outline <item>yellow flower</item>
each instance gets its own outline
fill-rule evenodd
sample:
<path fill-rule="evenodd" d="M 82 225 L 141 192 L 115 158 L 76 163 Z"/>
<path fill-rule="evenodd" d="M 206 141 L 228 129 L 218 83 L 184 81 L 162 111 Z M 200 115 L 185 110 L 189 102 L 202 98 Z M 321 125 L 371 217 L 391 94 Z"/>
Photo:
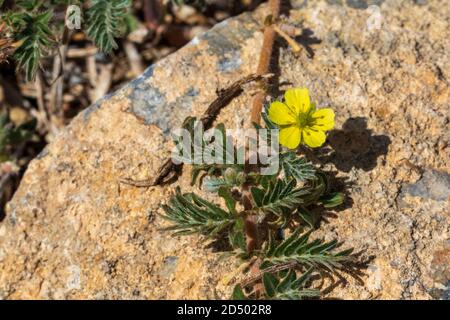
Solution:
<path fill-rule="evenodd" d="M 268 115 L 269 119 L 280 127 L 279 139 L 281 145 L 294 150 L 301 142 L 311 147 L 319 147 L 325 142 L 326 138 L 325 132 L 334 128 L 334 112 L 331 108 L 316 109 L 315 104 L 310 102 L 309 91 L 305 88 L 297 88 L 287 90 L 284 97 L 285 102 L 276 101 L 271 104 L 269 108 Z"/>

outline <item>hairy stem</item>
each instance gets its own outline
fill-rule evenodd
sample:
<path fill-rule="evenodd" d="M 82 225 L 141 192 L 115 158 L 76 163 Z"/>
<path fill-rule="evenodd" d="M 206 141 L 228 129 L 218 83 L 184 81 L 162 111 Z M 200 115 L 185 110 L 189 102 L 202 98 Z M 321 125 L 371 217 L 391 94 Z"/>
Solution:
<path fill-rule="evenodd" d="M 274 45 L 275 40 L 277 34 L 274 27 L 272 23 L 265 27 L 262 48 L 260 54 L 259 62 L 257 70 L 257 74 L 261 75 L 269 73 L 270 67 L 270 61 L 272 56 Z M 253 101 L 251 116 L 251 122 L 260 124 L 261 113 L 263 105 L 266 95 L 266 89 L 263 84 L 261 91 L 256 94 Z M 269 5 L 272 22 L 278 19 L 280 14 L 281 0 L 269 0 Z"/>
<path fill-rule="evenodd" d="M 263 41 L 257 71 L 257 75 L 261 75 L 269 73 L 270 69 L 270 61 L 272 56 L 275 40 L 277 34 L 271 22 L 270 24 L 265 27 Z M 246 248 L 248 253 L 250 254 L 255 250 L 259 249 L 260 245 L 260 239 L 258 227 L 257 216 L 253 214 L 250 214 L 246 217 L 244 226 L 246 237 Z M 251 123 L 260 123 L 261 113 L 266 94 L 266 85 L 262 84 L 261 90 L 255 96 L 253 102 L 251 114 Z M 252 207 L 252 198 L 250 190 L 250 185 L 246 183 L 243 187 L 242 197 L 242 201 L 245 210 L 251 211 Z M 270 13 L 272 22 L 278 19 L 280 12 L 281 0 L 269 0 Z M 250 272 L 254 275 L 259 274 L 260 258 L 252 265 Z M 257 284 L 254 288 L 256 296 L 259 296 L 263 289 L 261 284 Z M 247 172 L 251 171 L 251 167 L 246 164 L 246 170 Z"/>
<path fill-rule="evenodd" d="M 257 71 L 257 75 L 263 75 L 269 73 L 270 67 L 270 62 L 272 55 L 276 34 L 272 24 L 265 26 L 263 44 L 261 49 Z M 257 223 L 257 217 L 253 215 L 248 215 L 245 222 L 245 229 L 247 241 L 247 252 L 250 253 L 259 247 L 259 242 Z M 264 85 L 260 92 L 257 93 L 254 98 L 251 115 L 251 122 L 256 123 L 260 122 L 262 108 L 266 94 L 266 89 Z M 281 0 L 269 0 L 270 13 L 272 21 L 276 20 L 279 16 L 281 4 Z M 251 195 L 249 190 L 250 186 L 247 184 L 243 186 L 243 193 L 242 200 L 245 210 L 249 210 L 252 208 Z M 246 167 L 247 171 L 250 170 L 249 166 Z"/>

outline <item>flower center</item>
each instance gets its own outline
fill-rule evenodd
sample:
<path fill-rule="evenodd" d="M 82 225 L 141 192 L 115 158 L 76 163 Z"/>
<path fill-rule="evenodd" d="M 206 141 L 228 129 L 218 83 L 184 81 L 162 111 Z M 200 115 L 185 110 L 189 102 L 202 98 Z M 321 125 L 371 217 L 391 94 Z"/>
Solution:
<path fill-rule="evenodd" d="M 300 128 L 304 128 L 307 127 L 310 121 L 310 118 L 308 113 L 302 113 L 304 114 L 299 114 L 297 119 L 297 123 Z"/>

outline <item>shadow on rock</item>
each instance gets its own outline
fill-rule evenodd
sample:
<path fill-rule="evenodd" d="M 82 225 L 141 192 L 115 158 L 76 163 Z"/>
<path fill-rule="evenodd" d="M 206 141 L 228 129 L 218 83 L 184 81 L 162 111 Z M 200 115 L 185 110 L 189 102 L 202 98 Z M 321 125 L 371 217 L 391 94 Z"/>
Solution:
<path fill-rule="evenodd" d="M 326 173 L 328 180 L 328 193 L 341 192 L 344 196 L 344 203 L 336 207 L 329 209 L 319 206 L 311 209 L 317 227 L 322 223 L 329 223 L 331 219 L 335 219 L 339 217 L 339 212 L 347 209 L 353 207 L 353 199 L 351 198 L 350 191 L 354 183 L 349 181 L 348 177 L 337 177 L 338 171 L 327 171 Z"/>
<path fill-rule="evenodd" d="M 334 164 L 338 170 L 348 172 L 353 168 L 362 169 L 365 171 L 369 171 L 376 167 L 378 157 L 387 154 L 391 141 L 389 137 L 385 135 L 373 135 L 372 130 L 368 129 L 366 119 L 361 117 L 357 117 L 348 119 L 340 130 L 335 130 L 331 131 L 328 137 L 329 145 L 332 150 L 326 157 L 325 162 L 330 162 Z"/>
<path fill-rule="evenodd" d="M 314 36 L 314 32 L 310 29 L 306 28 L 302 30 L 302 34 L 301 34 L 294 39 L 307 51 L 307 53 L 309 58 L 313 59 L 315 54 L 312 45 L 320 44 L 322 41 L 318 38 Z"/>
<path fill-rule="evenodd" d="M 7 173 L 0 177 L 0 223 L 4 220 L 6 216 L 5 208 L 7 203 L 11 200 L 15 191 L 18 187 L 20 180 L 18 174 L 11 172 L 12 173 Z"/>
<path fill-rule="evenodd" d="M 329 279 L 327 286 L 321 286 L 321 290 L 323 294 L 330 294 L 335 288 L 340 287 L 346 287 L 348 284 L 348 280 L 342 275 L 346 274 L 355 280 L 360 286 L 364 286 L 364 278 L 367 276 L 365 272 L 376 257 L 372 255 L 368 255 L 366 251 L 362 249 L 362 251 L 357 252 L 350 255 L 349 260 L 342 264 L 335 272 L 331 273 L 326 270 L 322 271 L 321 277 Z M 340 298 L 335 298 L 331 296 L 327 296 L 326 300 L 340 300 Z"/>

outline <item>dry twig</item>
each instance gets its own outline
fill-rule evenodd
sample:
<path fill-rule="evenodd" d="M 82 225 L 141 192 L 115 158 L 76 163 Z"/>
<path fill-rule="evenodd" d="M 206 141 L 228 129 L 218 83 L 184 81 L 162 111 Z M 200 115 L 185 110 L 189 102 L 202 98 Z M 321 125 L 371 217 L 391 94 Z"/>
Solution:
<path fill-rule="evenodd" d="M 114 65 L 111 63 L 98 65 L 99 73 L 97 70 L 97 64 L 95 60 L 95 56 L 88 56 L 86 58 L 88 75 L 90 84 L 92 89 L 89 92 L 89 97 L 91 102 L 94 102 L 103 97 L 109 91 L 112 81 L 112 73 Z"/>
<path fill-rule="evenodd" d="M 51 116 L 56 118 L 57 121 L 59 121 L 58 126 L 63 125 L 62 119 L 63 113 L 62 106 L 63 108 L 63 100 L 64 78 L 64 68 L 66 60 L 68 49 L 68 44 L 71 36 L 71 32 L 66 28 L 65 28 L 63 37 L 61 45 L 57 49 L 59 54 L 55 56 L 53 64 L 53 83 L 51 87 L 49 103 Z"/>
<path fill-rule="evenodd" d="M 140 75 L 144 72 L 145 69 L 143 61 L 141 56 L 136 47 L 132 42 L 125 40 L 123 43 L 124 50 L 127 56 L 128 60 L 130 64 L 131 70 L 134 76 L 136 77 Z"/>
<path fill-rule="evenodd" d="M 85 58 L 89 56 L 93 56 L 97 54 L 98 53 L 98 49 L 94 46 L 86 46 L 88 47 L 78 48 L 69 48 L 67 52 L 67 58 L 73 59 L 76 58 Z"/>

